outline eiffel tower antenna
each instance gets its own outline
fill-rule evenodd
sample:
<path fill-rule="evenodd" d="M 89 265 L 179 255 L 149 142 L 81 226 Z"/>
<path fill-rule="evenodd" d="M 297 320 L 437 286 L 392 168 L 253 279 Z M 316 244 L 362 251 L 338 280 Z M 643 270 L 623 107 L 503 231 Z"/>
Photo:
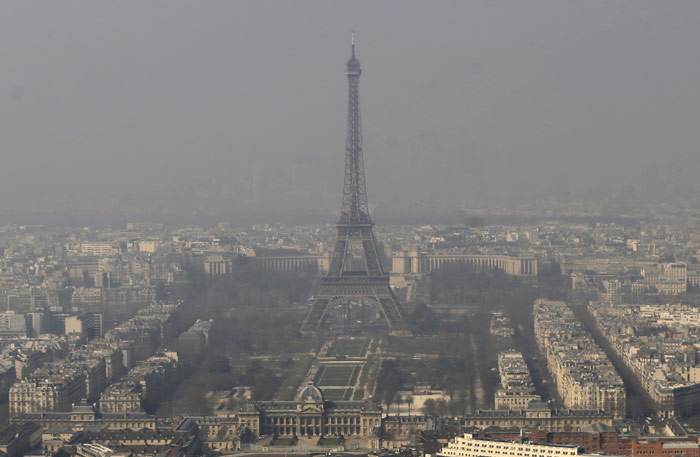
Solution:
<path fill-rule="evenodd" d="M 361 73 L 360 64 L 355 55 L 354 30 L 351 37 L 352 53 L 347 63 L 345 73 L 348 79 L 348 101 L 344 183 L 340 219 L 336 225 L 338 232 L 327 274 L 321 280 L 321 284 L 300 331 L 306 333 L 314 332 L 321 327 L 331 308 L 337 304 L 351 301 L 373 303 L 392 333 L 405 333 L 406 329 L 400 304 L 389 285 L 389 275 L 384 272 L 380 262 L 373 230 L 374 224 L 370 218 L 365 181 L 359 101 L 359 80 Z M 363 268 L 359 271 L 351 269 L 352 259 L 347 251 L 352 241 L 360 244 L 364 262 Z"/>

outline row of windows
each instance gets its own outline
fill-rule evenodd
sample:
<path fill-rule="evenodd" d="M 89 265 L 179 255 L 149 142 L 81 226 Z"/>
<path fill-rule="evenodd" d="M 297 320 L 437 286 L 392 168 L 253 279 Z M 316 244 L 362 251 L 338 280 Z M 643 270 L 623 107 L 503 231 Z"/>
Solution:
<path fill-rule="evenodd" d="M 513 449 L 512 446 L 501 445 L 497 444 L 483 444 L 473 443 L 474 447 L 493 448 L 498 449 Z M 562 452 L 561 450 L 551 449 L 545 449 L 547 450 L 542 449 L 541 452 L 551 454 L 561 454 Z M 523 447 L 519 447 L 514 449 L 518 451 L 527 451 L 529 450 Z M 467 443 L 466 446 L 471 448 L 472 443 Z M 464 447 L 459 448 L 465 450 L 470 450 Z M 534 450 L 531 451 L 534 452 Z"/>
<path fill-rule="evenodd" d="M 663 450 L 661 454 L 670 454 L 675 455 L 686 454 L 690 454 L 697 455 L 698 448 L 694 449 L 686 450 Z M 634 455 L 656 455 L 658 451 L 636 451 Z"/>
<path fill-rule="evenodd" d="M 459 439 L 449 448 L 470 452 L 483 452 L 522 456 L 523 457 L 550 457 L 553 455 L 574 455 L 575 451 L 569 451 L 559 448 L 549 448 L 535 447 L 534 449 L 526 446 L 513 444 L 501 444 L 490 442 L 479 442 L 460 440 Z M 498 451 L 490 451 L 491 448 Z M 481 449 L 474 449 L 476 448 L 483 448 Z"/>
<path fill-rule="evenodd" d="M 499 451 L 491 452 L 500 455 L 508 456 L 527 457 L 551 457 L 551 455 L 561 455 L 562 453 L 565 455 L 574 455 L 567 452 L 563 452 L 558 450 L 555 451 L 549 450 L 545 453 L 543 450 L 539 453 L 535 451 L 527 452 L 522 452 L 512 451 L 502 450 L 504 451 Z M 469 456 L 473 452 L 481 452 L 476 450 L 472 451 L 468 449 L 461 449 L 467 452 L 459 452 L 449 451 L 443 452 L 448 455 L 461 456 Z"/>
<path fill-rule="evenodd" d="M 351 435 L 360 435 L 362 432 L 360 426 L 331 426 L 322 428 L 318 426 L 300 427 L 299 432 L 303 435 L 308 433 L 311 434 L 319 434 L 323 433 Z M 287 435 L 296 434 L 297 430 L 296 427 L 284 426 L 269 426 L 264 428 L 266 434 L 285 434 Z"/>
<path fill-rule="evenodd" d="M 359 417 L 327 417 L 324 424 L 331 425 L 358 425 L 361 423 Z M 268 424 L 272 424 L 293 425 L 297 423 L 296 417 L 267 417 L 265 422 Z M 300 417 L 300 424 L 321 424 L 324 419 L 316 417 L 308 417 L 310 418 Z M 364 420 L 364 425 L 367 426 L 367 419 Z M 378 423 L 380 419 L 376 419 L 376 423 Z"/>
<path fill-rule="evenodd" d="M 520 421 L 521 419 L 498 419 L 494 420 L 473 420 L 469 421 L 473 425 L 499 425 L 516 421 Z M 586 425 L 592 422 L 590 419 L 553 419 L 560 424 L 567 425 Z M 534 419 L 538 418 L 529 417 L 522 419 L 522 421 L 530 419 L 530 423 L 534 423 Z M 544 417 L 539 417 L 539 419 L 550 419 L 550 417 L 542 416 Z"/>

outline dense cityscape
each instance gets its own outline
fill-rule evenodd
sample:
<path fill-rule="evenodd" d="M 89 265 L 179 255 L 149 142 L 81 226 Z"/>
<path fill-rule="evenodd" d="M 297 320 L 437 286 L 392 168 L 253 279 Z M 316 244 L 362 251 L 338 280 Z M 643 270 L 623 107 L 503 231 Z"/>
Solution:
<path fill-rule="evenodd" d="M 2 171 L 0 199 L 0 457 L 331 457 L 594 457 L 700 457 L 700 210 L 695 171 L 697 104 L 692 58 L 673 56 L 662 32 L 653 42 L 663 53 L 637 42 L 656 36 L 652 26 L 678 24 L 697 34 L 692 13 L 626 22 L 646 9 L 598 3 L 589 12 L 572 3 L 536 10 L 542 0 L 501 8 L 506 2 L 423 5 L 372 6 L 373 15 L 344 6 L 229 4 L 214 16 L 205 4 L 192 10 L 164 9 L 83 11 L 102 20 L 67 18 L 55 8 L 34 52 L 0 53 L 17 70 L 7 103 L 0 104 Z M 327 156 L 317 153 L 333 144 L 325 97 L 339 91 L 318 71 L 324 46 L 350 18 L 368 27 L 375 48 L 359 47 L 353 30 L 343 54 L 346 95 L 345 144 Z M 359 87 L 366 54 L 370 74 L 396 72 L 385 89 L 370 89 L 370 138 L 376 142 L 365 155 Z M 98 95 L 108 94 L 70 134 L 62 122 L 95 97 L 81 91 L 105 77 Z M 25 84 L 21 79 L 58 70 L 81 71 L 69 79 L 76 87 Z M 420 29 L 420 41 L 392 43 L 389 21 Z M 613 61 L 588 66 L 628 38 L 616 36 L 619 23 L 634 47 L 610 52 Z M 29 44 L 35 38 L 0 16 L 0 36 L 22 33 Z M 424 58 L 446 57 L 441 65 L 415 65 L 425 43 L 436 46 Z M 52 94 L 73 94 L 51 115 Z M 57 58 L 88 50 L 77 66 Z M 157 157 L 160 148 L 187 151 L 185 156 Z M 294 37 L 271 45 L 265 41 L 281 31 Z M 609 71 L 641 59 L 642 70 Z M 635 88 L 650 72 L 653 90 Z M 603 74 L 603 88 L 585 83 Z M 126 64 L 135 54 L 146 58 L 139 65 Z M 215 71 L 222 61 L 232 61 L 235 67 Z M 25 19 L 32 5 L 13 10 Z M 82 158 L 65 161 L 74 148 Z M 673 95 L 688 79 L 691 88 Z M 549 65 L 528 62 L 533 55 Z"/>
<path fill-rule="evenodd" d="M 366 325 L 358 326 L 351 306 L 335 305 L 328 320 L 336 324 L 307 336 L 299 332 L 313 301 L 314 279 L 328 272 L 333 226 L 260 226 L 170 227 L 148 223 L 130 223 L 121 228 L 52 229 L 39 226 L 4 226 L 0 234 L 2 248 L 1 277 L 2 396 L 7 427 L 2 434 L 4 448 L 18 456 L 39 445 L 46 452 L 100 445 L 115 452 L 146 453 L 177 449 L 182 453 L 259 451 L 290 452 L 337 449 L 397 449 L 434 453 L 448 437 L 470 433 L 476 439 L 530 439 L 619 455 L 641 455 L 644 442 L 661 443 L 659 448 L 699 452 L 695 418 L 700 408 L 700 364 L 697 339 L 700 241 L 688 227 L 691 213 L 678 225 L 647 220 L 589 224 L 550 220 L 541 224 L 378 227 L 377 244 L 394 292 L 401 303 L 408 332 L 396 335 L 388 334 L 377 310 L 365 309 Z"/>

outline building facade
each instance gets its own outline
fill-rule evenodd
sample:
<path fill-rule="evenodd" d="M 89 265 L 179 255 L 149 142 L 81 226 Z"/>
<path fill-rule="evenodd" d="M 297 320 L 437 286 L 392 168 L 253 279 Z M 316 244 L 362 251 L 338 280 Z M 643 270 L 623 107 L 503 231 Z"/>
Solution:
<path fill-rule="evenodd" d="M 57 425 L 67 426 L 75 431 L 81 431 L 88 427 L 97 427 L 109 430 L 122 430 L 126 429 L 137 430 L 148 429 L 157 430 L 157 417 L 143 412 L 102 413 L 95 410 L 95 406 L 83 401 L 74 405 L 70 411 L 58 412 L 47 412 L 19 414 L 11 418 L 11 423 L 20 424 L 32 422 L 37 423 L 45 430 Z"/>
<path fill-rule="evenodd" d="M 489 438 L 474 437 L 472 434 L 466 434 L 461 437 L 457 437 L 437 454 L 438 457 L 504 457 L 508 456 L 529 457 L 559 457 L 576 456 L 580 454 L 578 446 L 543 443 L 536 443 L 522 442 Z"/>
<path fill-rule="evenodd" d="M 351 401 L 325 401 L 322 393 L 313 383 L 309 383 L 299 391 L 296 401 L 269 401 L 248 403 L 239 412 L 239 427 L 250 430 L 255 436 L 266 435 L 285 437 L 341 436 L 346 437 L 369 437 L 381 428 L 382 412 L 381 407 L 370 401 L 355 402 Z"/>
<path fill-rule="evenodd" d="M 612 426 L 613 420 L 612 414 L 599 410 L 551 409 L 544 403 L 532 402 L 527 409 L 517 410 L 480 410 L 466 415 L 464 419 L 464 427 L 474 427 L 482 429 L 490 427 L 511 428 L 537 427 L 549 431 L 563 432 L 572 431 L 580 431 L 582 427 L 598 423 Z"/>
<path fill-rule="evenodd" d="M 501 381 L 501 388 L 495 392 L 494 399 L 495 409 L 526 409 L 531 402 L 536 401 L 541 401 L 541 397 L 536 394 L 534 385 L 532 382 L 529 370 L 521 353 L 513 350 L 498 353 L 498 368 Z"/>
<path fill-rule="evenodd" d="M 442 266 L 448 264 L 460 264 L 469 266 L 478 271 L 489 269 L 494 269 L 502 271 L 508 275 L 528 277 L 537 277 L 537 262 L 536 257 L 514 257 L 506 255 L 452 254 L 427 253 L 414 250 L 406 250 L 394 254 L 392 258 L 392 274 L 426 274 L 438 269 Z"/>

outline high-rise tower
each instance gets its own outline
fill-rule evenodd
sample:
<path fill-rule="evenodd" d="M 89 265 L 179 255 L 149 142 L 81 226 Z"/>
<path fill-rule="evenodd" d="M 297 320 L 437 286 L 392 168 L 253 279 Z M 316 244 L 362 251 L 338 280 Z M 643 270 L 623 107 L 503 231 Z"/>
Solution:
<path fill-rule="evenodd" d="M 321 327 L 331 308 L 352 302 L 373 304 L 391 332 L 406 332 L 400 305 L 389 284 L 389 276 L 384 272 L 380 262 L 373 232 L 373 223 L 369 214 L 366 191 L 362 145 L 359 100 L 359 80 L 361 73 L 360 64 L 355 55 L 355 45 L 353 36 L 352 55 L 346 66 L 346 74 L 348 78 L 348 100 L 347 129 L 344 182 L 341 214 L 337 226 L 337 236 L 328 271 L 321 281 L 311 308 L 305 319 L 301 329 L 302 332 L 312 332 Z M 358 251 L 362 253 L 362 260 L 358 266 L 350 252 L 356 243 Z"/>

